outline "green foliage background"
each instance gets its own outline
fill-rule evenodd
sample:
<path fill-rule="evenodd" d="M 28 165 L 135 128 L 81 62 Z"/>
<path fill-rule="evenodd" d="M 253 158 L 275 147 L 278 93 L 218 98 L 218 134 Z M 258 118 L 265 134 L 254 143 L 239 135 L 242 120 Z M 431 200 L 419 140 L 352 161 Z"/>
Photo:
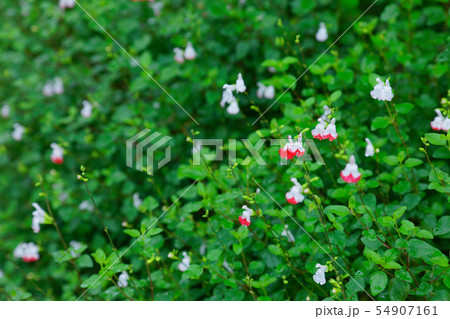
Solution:
<path fill-rule="evenodd" d="M 351 27 L 352 23 L 371 5 L 373 1 L 343 0 L 247 0 L 245 4 L 228 0 L 165 1 L 159 18 L 145 2 L 95 0 L 78 2 L 198 121 L 198 126 L 78 7 L 61 11 L 56 0 L 25 0 L 0 2 L 0 99 L 11 106 L 10 119 L 0 119 L 0 267 L 6 275 L 0 279 L 0 300 L 75 300 L 89 287 L 82 299 L 98 300 L 368 300 L 449 300 L 450 277 L 448 261 L 450 232 L 449 201 L 449 135 L 431 131 L 430 122 L 439 106 L 446 115 L 448 81 L 448 0 L 379 0 Z M 278 148 L 265 143 L 261 153 L 268 166 L 237 165 L 231 170 L 227 162 L 206 161 L 200 166 L 192 166 L 191 138 L 221 138 L 226 140 L 248 138 L 253 145 L 261 138 L 283 138 L 314 127 L 325 103 L 334 109 L 340 142 L 315 141 L 327 167 L 312 162 L 302 165 L 279 165 Z M 172 137 L 172 161 L 151 177 L 125 166 L 125 141 L 146 127 Z M 65 242 L 82 241 L 81 257 L 74 259 L 65 251 L 54 226 L 44 224 L 39 235 L 31 231 L 31 203 L 38 202 L 47 212 L 47 196 Z M 249 95 L 239 94 L 240 114 L 231 116 L 219 106 L 223 84 L 233 82 L 240 71 L 243 75 Z M 349 31 L 302 76 L 255 125 L 251 125 L 273 102 L 256 98 L 256 81 L 275 86 L 277 98 L 349 27 Z M 86 167 L 84 177 L 118 253 L 123 253 L 149 226 L 154 225 L 118 260 L 96 213 L 79 210 L 78 205 L 90 198 L 82 180 L 78 179 L 81 164 Z M 390 117 L 384 104 L 369 97 L 377 74 L 390 81 L 395 93 Z M 38 243 L 42 259 L 30 265 L 13 259 L 12 252 L 20 241 Z M 363 177 L 357 186 L 343 183 L 338 176 L 351 154 L 355 154 Z M 292 207 L 284 201 L 294 176 L 303 184 L 309 182 L 310 191 L 304 203 Z M 173 59 L 173 47 L 185 47 L 190 40 L 198 53 L 197 59 L 178 65 Z M 329 262 L 332 254 L 353 280 L 335 263 L 330 263 L 325 286 L 320 286 L 312 280 L 316 264 Z M 64 94 L 48 98 L 41 95 L 44 83 L 58 75 L 65 83 Z M 65 164 L 58 166 L 50 163 L 51 142 L 56 142 L 65 148 Z M 245 203 L 255 211 L 250 228 L 240 226 L 238 218 Z M 323 44 L 314 39 L 320 21 L 326 22 L 330 38 Z M 22 142 L 11 139 L 12 124 L 18 122 L 27 128 Z M 117 277 L 124 269 L 131 275 L 130 285 L 121 291 L 116 287 Z M 90 119 L 80 117 L 81 102 L 86 99 L 96 106 Z M 364 158 L 365 136 L 381 151 L 373 158 Z M 182 274 L 177 268 L 184 250 L 192 258 L 190 269 Z M 295 237 L 295 244 L 280 235 L 286 223 Z M 132 195 L 137 192 L 145 201 L 138 211 L 133 206 Z M 319 242 L 323 250 L 287 216 L 287 212 Z M 238 143 L 238 163 L 249 154 L 242 143 Z M 225 259 L 234 273 L 222 267 Z M 60 200 L 62 192 L 69 195 L 65 202 Z"/>

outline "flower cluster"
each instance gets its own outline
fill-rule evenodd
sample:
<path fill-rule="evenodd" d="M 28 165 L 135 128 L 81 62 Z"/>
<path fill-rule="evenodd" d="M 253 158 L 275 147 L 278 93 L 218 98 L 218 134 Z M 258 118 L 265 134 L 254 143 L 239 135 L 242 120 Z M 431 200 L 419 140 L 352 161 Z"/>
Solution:
<path fill-rule="evenodd" d="M 64 91 L 64 87 L 61 78 L 57 77 L 52 81 L 47 81 L 43 88 L 42 92 L 44 96 L 49 97 L 53 96 L 54 95 L 59 95 L 63 93 Z"/>
<path fill-rule="evenodd" d="M 177 63 L 181 64 L 184 63 L 185 59 L 188 60 L 193 60 L 195 59 L 197 55 L 195 50 L 191 42 L 188 42 L 186 47 L 185 50 L 183 50 L 179 48 L 174 48 L 174 50 L 173 50 L 175 54 L 174 59 Z"/>
<path fill-rule="evenodd" d="M 355 162 L 355 157 L 352 155 L 350 158 L 349 164 L 348 162 L 345 167 L 341 172 L 340 175 L 343 180 L 347 183 L 356 183 L 360 180 L 361 176 L 361 175 L 358 170 L 358 166 Z"/>
<path fill-rule="evenodd" d="M 303 134 L 299 133 L 298 138 L 296 142 L 293 142 L 292 138 L 289 134 L 288 139 L 288 141 L 283 148 L 280 148 L 279 153 L 281 158 L 293 159 L 294 157 L 298 157 L 302 156 L 305 152 L 305 149 L 303 148 L 302 139 L 302 135 Z"/>
<path fill-rule="evenodd" d="M 9 104 L 5 103 L 5 105 L 4 103 L 1 109 L 1 114 L 3 118 L 9 118 L 10 114 L 10 108 Z"/>
<path fill-rule="evenodd" d="M 316 126 L 311 132 L 314 138 L 321 140 L 327 139 L 331 141 L 335 140 L 338 136 L 336 129 L 335 123 L 335 119 L 334 117 L 328 125 L 322 118 L 319 118 L 318 121 L 319 122 Z"/>
<path fill-rule="evenodd" d="M 448 116 L 444 118 L 444 117 L 439 109 L 438 109 L 434 111 L 438 114 L 437 115 L 431 123 L 431 126 L 433 130 L 440 131 L 440 130 L 447 131 L 450 129 L 450 120 L 448 117 Z"/>
<path fill-rule="evenodd" d="M 29 263 L 38 261 L 40 257 L 39 253 L 39 249 L 37 245 L 32 242 L 28 243 L 20 243 L 15 249 L 13 254 L 15 258 L 20 258 L 25 262 Z"/>
<path fill-rule="evenodd" d="M 243 78 L 241 73 L 239 73 L 235 84 L 224 84 L 222 98 L 220 102 L 221 107 L 225 107 L 226 104 L 228 104 L 227 111 L 230 114 L 234 114 L 232 115 L 239 113 L 239 106 L 237 101 L 233 93 L 235 91 L 239 93 L 241 93 L 245 92 L 246 88 Z"/>
<path fill-rule="evenodd" d="M 251 219 L 250 217 L 252 214 L 254 212 L 245 205 L 241 207 L 244 209 L 241 216 L 239 216 L 239 222 L 240 222 L 242 226 L 246 227 L 250 226 L 251 222 Z"/>
<path fill-rule="evenodd" d="M 380 78 L 376 78 L 377 83 L 374 87 L 374 88 L 370 93 L 372 98 L 382 101 L 390 101 L 392 100 L 394 96 L 388 79 L 387 79 L 385 84 Z"/>
<path fill-rule="evenodd" d="M 302 186 L 298 183 L 297 179 L 293 177 L 291 180 L 293 182 L 294 186 L 291 187 L 290 191 L 286 193 L 286 198 L 289 203 L 295 205 L 299 203 L 303 202 L 304 198 L 305 198 L 303 194 L 302 195 L 303 190 Z"/>

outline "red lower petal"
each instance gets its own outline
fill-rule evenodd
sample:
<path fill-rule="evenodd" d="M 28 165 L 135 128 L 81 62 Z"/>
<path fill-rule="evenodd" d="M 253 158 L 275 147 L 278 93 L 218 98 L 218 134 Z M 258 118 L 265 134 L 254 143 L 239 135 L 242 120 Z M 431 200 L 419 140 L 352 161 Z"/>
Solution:
<path fill-rule="evenodd" d="M 252 223 L 245 218 L 241 216 L 239 218 L 239 222 L 245 227 L 251 226 L 250 225 L 250 223 Z"/>

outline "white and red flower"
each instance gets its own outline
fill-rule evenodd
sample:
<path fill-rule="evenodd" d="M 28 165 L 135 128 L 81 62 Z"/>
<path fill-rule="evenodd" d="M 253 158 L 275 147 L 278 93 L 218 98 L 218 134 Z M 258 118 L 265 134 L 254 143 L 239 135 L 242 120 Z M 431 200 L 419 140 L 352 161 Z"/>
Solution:
<path fill-rule="evenodd" d="M 382 101 L 390 101 L 392 100 L 394 96 L 388 79 L 387 79 L 385 84 L 380 78 L 376 78 L 377 83 L 374 87 L 374 88 L 370 93 L 372 98 Z"/>
<path fill-rule="evenodd" d="M 450 119 L 447 117 L 444 118 L 444 117 L 439 109 L 437 109 L 434 111 L 438 114 L 437 115 L 431 123 L 431 126 L 433 130 L 440 131 L 440 130 L 447 131 L 450 129 Z"/>
<path fill-rule="evenodd" d="M 326 282 L 325 272 L 328 270 L 327 266 L 322 265 L 318 263 L 319 264 L 316 264 L 317 271 L 316 272 L 314 276 L 313 274 L 313 280 L 317 283 L 321 285 L 324 285 Z"/>
<path fill-rule="evenodd" d="M 251 209 L 250 209 L 245 205 L 241 207 L 244 209 L 242 216 L 239 216 L 239 222 L 245 227 L 246 227 L 250 226 L 251 222 L 251 218 L 250 217 L 252 214 L 253 213 Z"/>
<path fill-rule="evenodd" d="M 291 178 L 292 183 L 295 185 L 291 187 L 290 191 L 286 193 L 286 198 L 289 203 L 294 205 L 298 203 L 303 202 L 304 198 L 305 198 L 303 194 L 302 195 L 303 190 L 302 186 L 298 183 L 297 179 L 293 177 L 294 178 Z"/>
<path fill-rule="evenodd" d="M 358 170 L 358 166 L 355 162 L 355 157 L 352 155 L 350 158 L 349 164 L 348 162 L 345 167 L 341 172 L 340 175 L 343 180 L 347 183 L 356 183 L 360 180 L 361 176 L 361 175 Z"/>
<path fill-rule="evenodd" d="M 305 150 L 302 145 L 302 135 L 303 134 L 299 133 L 298 138 L 296 142 L 293 142 L 292 138 L 289 134 L 288 139 L 288 141 L 283 148 L 280 148 L 279 153 L 281 158 L 293 159 L 294 157 L 298 157 L 302 156 L 305 152 Z"/>
<path fill-rule="evenodd" d="M 38 261 L 40 257 L 39 253 L 39 249 L 37 245 L 36 245 L 32 242 L 28 243 L 20 243 L 16 248 L 14 251 L 14 257 L 16 258 L 20 258 L 25 262 L 29 263 Z"/>
<path fill-rule="evenodd" d="M 311 132 L 314 138 L 321 140 L 327 139 L 331 141 L 335 140 L 338 136 L 336 129 L 335 123 L 335 119 L 334 117 L 328 125 L 327 124 L 322 118 L 319 118 L 318 121 L 319 122 L 316 126 Z"/>
<path fill-rule="evenodd" d="M 182 253 L 183 257 L 182 261 L 178 264 L 178 268 L 181 272 L 185 272 L 190 266 L 191 259 L 187 253 L 185 252 Z"/>
<path fill-rule="evenodd" d="M 32 229 L 34 233 L 39 233 L 40 231 L 40 225 L 44 223 L 46 214 L 44 210 L 42 209 L 38 203 L 33 203 L 32 205 L 35 209 L 36 210 L 32 212 L 33 219 L 32 217 Z"/>
<path fill-rule="evenodd" d="M 63 153 L 64 151 L 62 147 L 55 143 L 53 143 L 50 145 L 52 149 L 51 160 L 54 164 L 58 164 L 59 165 L 63 163 Z"/>

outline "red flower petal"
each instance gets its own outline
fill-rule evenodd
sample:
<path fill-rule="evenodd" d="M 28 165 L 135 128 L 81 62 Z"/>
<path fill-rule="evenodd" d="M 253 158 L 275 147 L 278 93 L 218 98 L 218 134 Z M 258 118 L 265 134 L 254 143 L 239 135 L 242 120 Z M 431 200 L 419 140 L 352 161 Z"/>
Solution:
<path fill-rule="evenodd" d="M 251 226 L 250 225 L 251 222 L 249 221 L 247 221 L 247 219 L 241 216 L 239 216 L 239 221 L 241 224 L 242 225 L 245 227 Z"/>
<path fill-rule="evenodd" d="M 281 158 L 286 158 L 287 154 L 287 150 L 285 150 L 282 148 L 280 148 L 279 153 Z"/>
<path fill-rule="evenodd" d="M 287 198 L 286 196 L 286 198 L 288 202 L 289 203 L 295 205 L 297 204 L 297 202 L 294 197 L 292 198 Z"/>

